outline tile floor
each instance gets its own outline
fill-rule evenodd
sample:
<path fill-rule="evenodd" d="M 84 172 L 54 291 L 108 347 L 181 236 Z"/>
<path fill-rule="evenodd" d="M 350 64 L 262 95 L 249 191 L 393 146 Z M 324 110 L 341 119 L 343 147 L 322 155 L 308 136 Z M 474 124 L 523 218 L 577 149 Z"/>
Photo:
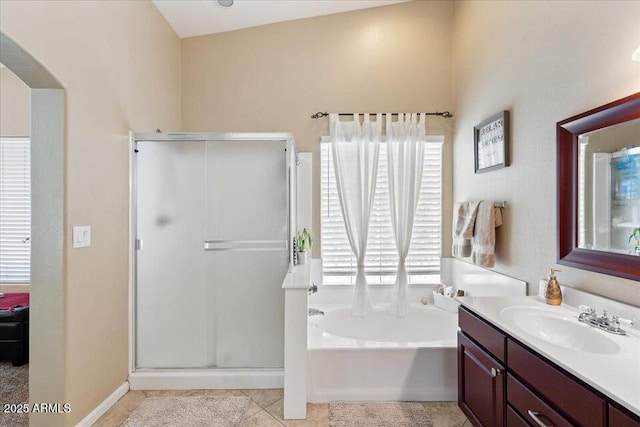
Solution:
<path fill-rule="evenodd" d="M 120 426 L 145 398 L 160 396 L 241 396 L 245 395 L 251 398 L 251 404 L 241 427 L 301 427 L 311 426 L 315 427 L 328 426 L 328 404 L 307 404 L 307 420 L 283 420 L 283 389 L 269 389 L 267 390 L 162 390 L 130 391 L 124 396 L 106 413 L 98 420 L 94 427 L 113 427 Z M 434 427 L 471 427 L 471 424 L 460 410 L 455 402 L 422 402 L 433 421 Z"/>

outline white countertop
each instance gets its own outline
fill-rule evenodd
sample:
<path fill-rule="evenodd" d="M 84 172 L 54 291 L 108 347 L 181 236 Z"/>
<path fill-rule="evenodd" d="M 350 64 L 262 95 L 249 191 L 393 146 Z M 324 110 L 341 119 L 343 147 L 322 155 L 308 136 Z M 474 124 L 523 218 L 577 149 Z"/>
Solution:
<path fill-rule="evenodd" d="M 628 332 L 625 337 L 594 329 L 595 333 L 603 334 L 621 347 L 617 354 L 597 354 L 578 351 L 545 341 L 526 332 L 519 328 L 510 320 L 499 313 L 507 307 L 520 306 L 539 307 L 572 317 L 579 326 L 590 327 L 577 321 L 578 309 L 564 304 L 557 306 L 546 305 L 539 297 L 510 296 L 508 297 L 462 297 L 458 299 L 464 306 L 492 324 L 506 332 L 540 354 L 634 413 L 640 416 L 640 331 L 622 327 Z"/>
<path fill-rule="evenodd" d="M 287 273 L 283 282 L 282 287 L 284 289 L 306 289 L 308 290 L 311 285 L 310 264 L 307 264 L 294 266 L 291 272 Z"/>

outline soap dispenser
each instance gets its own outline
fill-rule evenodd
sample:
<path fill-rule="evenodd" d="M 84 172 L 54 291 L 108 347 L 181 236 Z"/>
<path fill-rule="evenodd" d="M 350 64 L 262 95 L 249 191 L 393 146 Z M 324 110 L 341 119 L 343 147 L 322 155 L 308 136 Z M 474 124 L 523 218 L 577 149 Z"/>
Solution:
<path fill-rule="evenodd" d="M 562 301 L 562 295 L 560 287 L 555 275 L 556 272 L 560 272 L 560 270 L 550 269 L 551 274 L 546 288 L 545 295 L 546 303 L 552 305 L 560 305 Z"/>

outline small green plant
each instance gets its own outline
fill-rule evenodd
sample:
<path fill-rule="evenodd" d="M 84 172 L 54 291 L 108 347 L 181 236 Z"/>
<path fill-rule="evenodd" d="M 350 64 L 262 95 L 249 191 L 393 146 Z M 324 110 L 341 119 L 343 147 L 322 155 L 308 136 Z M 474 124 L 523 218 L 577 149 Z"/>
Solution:
<path fill-rule="evenodd" d="M 635 255 L 640 255 L 640 227 L 638 227 L 634 229 L 629 238 L 629 243 L 631 243 L 631 245 L 630 252 Z M 631 241 L 635 240 L 635 242 Z"/>
<path fill-rule="evenodd" d="M 308 229 L 304 228 L 302 230 L 298 230 L 295 237 L 296 242 L 299 252 L 304 252 L 311 249 L 313 244 L 313 235 Z"/>

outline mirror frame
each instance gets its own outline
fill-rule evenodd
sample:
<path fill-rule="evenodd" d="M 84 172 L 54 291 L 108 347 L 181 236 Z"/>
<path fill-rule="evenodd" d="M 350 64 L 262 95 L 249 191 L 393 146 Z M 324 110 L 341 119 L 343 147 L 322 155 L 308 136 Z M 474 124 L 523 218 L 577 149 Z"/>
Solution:
<path fill-rule="evenodd" d="M 577 217 L 578 197 L 578 136 L 585 133 L 640 118 L 640 92 L 561 121 L 557 123 L 557 216 L 558 238 L 558 264 L 634 280 L 640 281 L 640 257 L 636 256 L 587 249 L 577 248 L 578 224 Z"/>

